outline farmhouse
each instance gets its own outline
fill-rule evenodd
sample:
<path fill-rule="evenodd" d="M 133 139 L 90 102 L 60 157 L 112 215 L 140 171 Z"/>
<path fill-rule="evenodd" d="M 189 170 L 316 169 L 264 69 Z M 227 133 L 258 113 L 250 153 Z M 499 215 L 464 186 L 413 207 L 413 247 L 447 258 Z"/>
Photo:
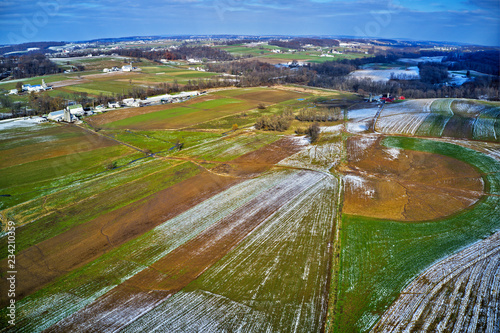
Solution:
<path fill-rule="evenodd" d="M 132 67 L 131 65 L 126 65 L 122 66 L 122 71 L 125 72 L 131 72 L 133 68 Z"/>
<path fill-rule="evenodd" d="M 108 102 L 108 108 L 117 108 L 121 107 L 120 103 L 116 102 Z"/>

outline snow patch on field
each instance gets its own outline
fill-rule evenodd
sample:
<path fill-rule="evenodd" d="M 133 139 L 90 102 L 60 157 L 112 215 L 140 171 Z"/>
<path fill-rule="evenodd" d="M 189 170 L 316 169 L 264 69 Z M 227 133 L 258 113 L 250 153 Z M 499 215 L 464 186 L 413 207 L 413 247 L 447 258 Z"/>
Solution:
<path fill-rule="evenodd" d="M 0 120 L 0 131 L 2 130 L 20 128 L 22 128 L 33 127 L 47 121 L 43 118 L 41 117 L 34 117 L 30 118 L 27 117 L 23 118 L 17 118 L 4 120 Z"/>
<path fill-rule="evenodd" d="M 383 151 L 389 155 L 390 155 L 391 159 L 393 160 L 397 160 L 401 152 L 401 150 L 396 148 L 391 148 L 387 149 L 383 149 L 385 150 Z"/>
<path fill-rule="evenodd" d="M 485 240 L 478 242 L 459 252 L 433 265 L 405 288 L 396 302 L 386 311 L 377 325 L 373 328 L 372 332 L 379 332 L 388 330 L 402 332 L 420 330 L 425 332 L 430 331 L 430 325 L 436 327 L 435 331 L 478 332 L 498 332 L 500 327 L 498 320 L 500 313 L 500 300 L 498 292 L 500 285 L 500 231 Z"/>
<path fill-rule="evenodd" d="M 328 133 L 339 134 L 343 131 L 344 127 L 344 125 L 343 124 L 339 124 L 339 125 L 323 127 L 320 127 L 321 133 Z"/>
<path fill-rule="evenodd" d="M 297 153 L 279 162 L 278 165 L 298 168 L 313 169 L 326 172 L 339 163 L 342 151 L 342 145 L 341 141 L 336 143 L 329 143 L 318 145 L 309 145 L 304 149 Z"/>
<path fill-rule="evenodd" d="M 353 78 L 364 79 L 370 79 L 376 82 L 386 82 L 390 80 L 392 75 L 396 78 L 404 76 L 411 79 L 419 79 L 419 70 L 417 66 L 413 66 L 406 69 L 408 70 L 395 68 L 394 69 L 374 70 L 367 70 L 369 69 L 362 70 L 358 70 L 349 74 L 349 76 Z"/>
<path fill-rule="evenodd" d="M 332 228 L 335 222 L 335 200 L 331 200 L 337 193 L 337 185 L 334 178 L 318 173 L 308 172 L 309 185 L 268 218 L 237 247 L 188 286 L 126 328 L 123 332 L 149 331 L 148 332 L 313 332 L 321 330 L 328 300 L 328 277 L 323 273 L 328 269 L 329 249 L 328 243 L 332 236 Z"/>

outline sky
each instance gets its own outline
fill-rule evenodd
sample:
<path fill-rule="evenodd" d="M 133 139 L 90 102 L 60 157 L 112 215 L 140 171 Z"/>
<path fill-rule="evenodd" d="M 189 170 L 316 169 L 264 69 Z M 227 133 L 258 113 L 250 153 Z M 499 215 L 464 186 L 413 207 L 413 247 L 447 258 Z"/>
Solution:
<path fill-rule="evenodd" d="M 335 35 L 457 42 L 500 47 L 500 0 L 351 0 L 174 0 L 154 0 L 146 1 L 134 0 L 88 0 L 84 1 L 64 0 L 1 0 L 0 5 L 0 44 L 14 44 L 36 41 L 73 41 L 112 37 L 167 35 L 197 35 L 220 34 L 253 35 L 314 35 L 318 36 Z"/>

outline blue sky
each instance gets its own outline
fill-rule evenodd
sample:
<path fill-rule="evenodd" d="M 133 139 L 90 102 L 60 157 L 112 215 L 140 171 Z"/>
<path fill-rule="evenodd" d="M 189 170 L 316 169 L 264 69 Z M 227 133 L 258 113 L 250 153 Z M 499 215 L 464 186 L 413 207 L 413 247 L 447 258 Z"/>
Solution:
<path fill-rule="evenodd" d="M 443 1 L 427 0 L 291 0 L 153 0 L 149 1 L 111 0 L 91 0 L 83 1 L 61 0 L 1 0 L 0 5 L 0 43 L 5 44 L 33 41 L 70 41 L 109 37 L 140 36 L 144 35 L 207 34 L 294 35 L 346 35 L 362 37 L 397 38 L 407 38 L 417 40 L 447 41 L 500 46 L 500 0 L 447 0 Z"/>

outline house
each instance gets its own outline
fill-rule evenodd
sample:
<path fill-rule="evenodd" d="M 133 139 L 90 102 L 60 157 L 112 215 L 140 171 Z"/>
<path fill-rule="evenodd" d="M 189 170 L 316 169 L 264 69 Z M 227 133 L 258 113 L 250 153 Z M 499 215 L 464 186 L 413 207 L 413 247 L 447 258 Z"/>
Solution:
<path fill-rule="evenodd" d="M 75 105 L 70 105 L 66 108 L 72 115 L 79 116 L 83 116 L 85 112 L 84 111 L 83 106 L 80 104 L 73 104 Z"/>
<path fill-rule="evenodd" d="M 117 102 L 108 102 L 108 108 L 118 108 L 122 106 Z"/>
<path fill-rule="evenodd" d="M 18 93 L 18 89 L 11 89 L 8 94 L 11 95 L 17 95 Z"/>
<path fill-rule="evenodd" d="M 112 69 L 106 68 L 105 69 L 104 67 L 103 72 L 106 73 L 112 72 Z"/>

